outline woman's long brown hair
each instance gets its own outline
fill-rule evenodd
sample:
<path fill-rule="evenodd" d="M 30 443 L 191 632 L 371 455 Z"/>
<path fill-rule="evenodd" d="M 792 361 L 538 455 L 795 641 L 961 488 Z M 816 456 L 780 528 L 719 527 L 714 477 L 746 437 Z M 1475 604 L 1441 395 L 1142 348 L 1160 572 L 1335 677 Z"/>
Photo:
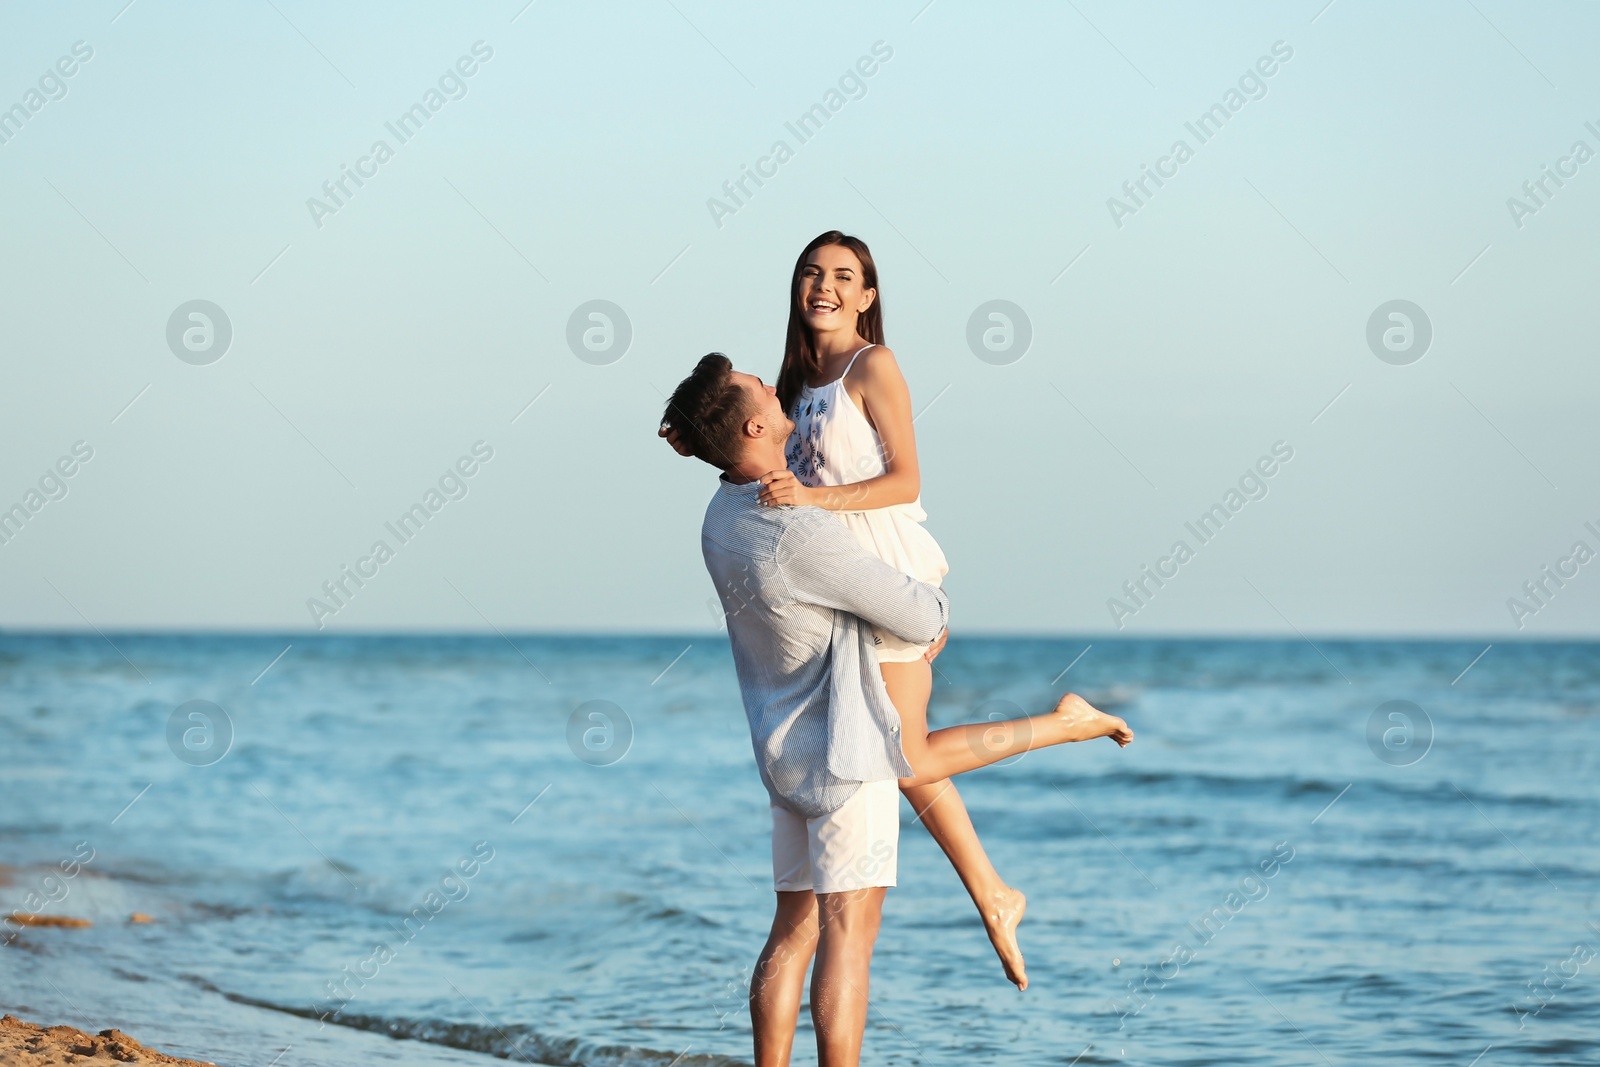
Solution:
<path fill-rule="evenodd" d="M 799 301 L 802 274 L 813 252 L 823 246 L 840 245 L 852 251 L 861 263 L 863 288 L 879 290 L 875 263 L 866 242 L 837 230 L 831 230 L 816 237 L 806 246 L 797 259 L 791 279 L 789 316 L 784 354 L 776 385 L 777 395 L 786 412 L 791 412 L 802 388 L 821 368 L 814 338 L 802 315 Z M 869 308 L 859 316 L 857 330 L 864 339 L 875 344 L 884 344 L 881 289 Z"/>

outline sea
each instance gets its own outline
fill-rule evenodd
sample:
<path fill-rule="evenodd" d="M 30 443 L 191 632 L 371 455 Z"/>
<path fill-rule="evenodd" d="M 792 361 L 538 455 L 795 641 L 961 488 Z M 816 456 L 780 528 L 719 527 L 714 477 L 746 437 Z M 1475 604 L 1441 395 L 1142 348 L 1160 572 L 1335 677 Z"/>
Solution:
<path fill-rule="evenodd" d="M 746 984 L 772 915 L 768 801 L 758 780 L 725 636 L 191 636 L 184 634 L 0 634 L 0 913 L 87 919 L 92 926 L 0 926 L 0 1009 L 35 1022 L 121 1030 L 163 1052 L 241 1067 L 523 1063 L 591 1067 L 707 1067 L 751 1060 Z M 889 891 L 873 971 L 863 1064 L 1460 1065 L 1597 1064 L 1600 1048 L 1600 644 L 1483 641 L 1157 640 L 955 636 L 937 662 L 932 726 L 1044 711 L 1069 689 L 1128 719 L 1138 738 L 1125 750 L 1106 739 L 1035 752 L 959 778 L 958 784 L 996 867 L 1030 898 L 1021 936 L 1032 987 L 1009 986 L 952 869 L 903 804 L 899 886 Z M 815 1063 L 814 1036 L 803 1013 L 793 1062 Z"/>

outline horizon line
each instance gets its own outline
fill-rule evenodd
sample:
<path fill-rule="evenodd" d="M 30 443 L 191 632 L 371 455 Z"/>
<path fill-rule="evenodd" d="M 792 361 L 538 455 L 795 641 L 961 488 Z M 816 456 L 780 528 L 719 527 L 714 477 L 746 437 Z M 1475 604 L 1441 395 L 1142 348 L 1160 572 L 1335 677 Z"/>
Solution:
<path fill-rule="evenodd" d="M 51 637 L 72 636 L 277 638 L 299 640 L 327 638 L 377 639 L 382 638 L 443 638 L 466 637 L 508 638 L 647 639 L 685 638 L 707 640 L 724 638 L 724 630 L 667 629 L 629 630 L 583 629 L 561 630 L 443 629 L 409 628 L 339 631 L 233 627 L 152 627 L 130 628 L 12 627 L 0 625 L 0 637 Z M 954 641 L 970 638 L 986 640 L 1123 642 L 1130 641 L 1213 641 L 1218 640 L 1305 643 L 1312 639 L 1326 642 L 1463 643 L 1483 642 L 1489 644 L 1600 643 L 1600 633 L 1491 635 L 1482 633 L 1357 631 L 1290 635 L 1255 631 L 1179 631 L 1130 634 L 1124 631 L 1018 631 L 971 629 L 951 635 Z"/>

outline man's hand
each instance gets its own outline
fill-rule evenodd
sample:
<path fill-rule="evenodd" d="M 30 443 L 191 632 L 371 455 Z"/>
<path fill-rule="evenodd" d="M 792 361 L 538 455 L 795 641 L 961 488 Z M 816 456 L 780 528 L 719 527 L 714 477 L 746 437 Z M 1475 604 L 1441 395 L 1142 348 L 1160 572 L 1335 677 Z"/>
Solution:
<path fill-rule="evenodd" d="M 762 487 L 758 498 L 760 503 L 769 506 L 799 506 L 813 503 L 817 490 L 800 483 L 791 471 L 785 469 L 764 474 L 759 480 Z"/>
<path fill-rule="evenodd" d="M 658 436 L 664 438 L 671 447 L 681 456 L 687 457 L 692 456 L 692 452 L 681 440 L 675 429 L 664 423 L 658 428 Z"/>
<path fill-rule="evenodd" d="M 941 653 L 944 648 L 948 638 L 948 628 L 946 627 L 940 634 L 936 640 L 924 654 L 924 659 L 931 664 L 936 657 Z"/>

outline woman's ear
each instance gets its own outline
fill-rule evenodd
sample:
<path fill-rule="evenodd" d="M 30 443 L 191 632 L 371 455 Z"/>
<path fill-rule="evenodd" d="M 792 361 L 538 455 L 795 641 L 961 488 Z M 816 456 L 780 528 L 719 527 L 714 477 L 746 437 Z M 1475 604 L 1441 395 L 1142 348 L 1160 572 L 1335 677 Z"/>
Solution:
<path fill-rule="evenodd" d="M 863 292 L 863 298 L 857 314 L 864 313 L 871 306 L 875 299 L 876 293 L 876 289 L 865 289 Z"/>

